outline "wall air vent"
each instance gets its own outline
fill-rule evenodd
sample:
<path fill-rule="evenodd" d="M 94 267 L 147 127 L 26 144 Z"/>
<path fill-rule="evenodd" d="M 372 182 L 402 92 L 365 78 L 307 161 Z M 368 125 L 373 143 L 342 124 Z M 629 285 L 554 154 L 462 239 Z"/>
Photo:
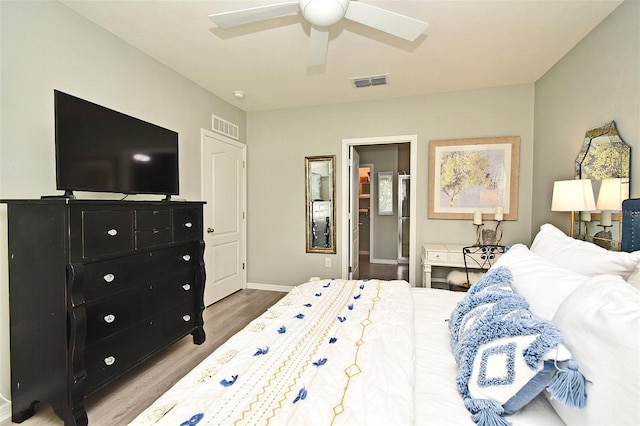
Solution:
<path fill-rule="evenodd" d="M 382 74 L 384 75 L 379 75 L 364 77 L 352 78 L 352 83 L 355 88 L 359 88 L 375 86 L 386 85 L 388 84 L 388 74 Z"/>
<path fill-rule="evenodd" d="M 212 130 L 216 132 L 237 140 L 239 139 L 239 130 L 238 126 L 215 115 L 212 115 Z"/>

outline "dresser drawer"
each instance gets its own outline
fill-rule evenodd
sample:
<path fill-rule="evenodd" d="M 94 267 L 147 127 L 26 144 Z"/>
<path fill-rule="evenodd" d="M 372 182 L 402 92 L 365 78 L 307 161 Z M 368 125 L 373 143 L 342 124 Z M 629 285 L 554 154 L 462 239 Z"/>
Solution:
<path fill-rule="evenodd" d="M 458 264 L 464 264 L 464 255 L 461 250 L 460 252 L 456 251 L 457 252 L 450 252 L 449 255 L 449 260 L 451 263 Z"/>
<path fill-rule="evenodd" d="M 149 330 L 151 339 L 157 347 L 162 347 L 156 342 L 171 342 L 180 338 L 195 330 L 197 324 L 196 317 L 197 313 L 192 303 L 185 303 L 169 310 L 165 311 L 154 318 L 152 326 Z"/>
<path fill-rule="evenodd" d="M 135 254 L 112 260 L 97 262 L 84 265 L 83 284 L 84 297 L 87 302 L 108 297 L 163 278 L 174 274 L 193 269 L 196 264 L 197 245 L 189 244 L 170 248 Z"/>
<path fill-rule="evenodd" d="M 86 344 L 90 345 L 121 331 L 160 312 L 167 310 L 173 307 L 194 300 L 194 287 L 195 279 L 193 270 L 186 273 L 178 274 L 115 296 L 110 298 L 87 304 L 86 312 L 87 320 L 87 339 Z"/>
<path fill-rule="evenodd" d="M 87 392 L 91 392 L 129 369 L 136 364 L 157 351 L 192 331 L 196 324 L 193 307 L 189 304 L 184 304 L 129 328 L 109 338 L 87 346 L 84 356 L 86 375 L 85 385 Z"/>
<path fill-rule="evenodd" d="M 171 243 L 171 228 L 162 228 L 160 229 L 155 229 L 135 230 L 135 243 L 136 249 L 140 249 L 152 247 L 160 245 L 167 244 Z"/>
<path fill-rule="evenodd" d="M 448 252 L 440 251 L 431 251 L 427 252 L 427 260 L 431 262 L 436 261 L 441 262 L 445 262 L 443 263 L 449 262 L 449 254 Z"/>
<path fill-rule="evenodd" d="M 171 228 L 171 211 L 167 209 L 137 209 L 135 212 L 135 226 L 137 230 L 152 228 Z"/>
<path fill-rule="evenodd" d="M 202 213 L 200 208 L 176 208 L 173 213 L 173 223 L 174 241 L 177 242 L 195 239 L 202 239 L 202 233 L 201 225 Z"/>
<path fill-rule="evenodd" d="M 133 250 L 133 211 L 82 211 L 82 254 L 83 258 L 91 258 L 108 254 L 130 251 Z"/>

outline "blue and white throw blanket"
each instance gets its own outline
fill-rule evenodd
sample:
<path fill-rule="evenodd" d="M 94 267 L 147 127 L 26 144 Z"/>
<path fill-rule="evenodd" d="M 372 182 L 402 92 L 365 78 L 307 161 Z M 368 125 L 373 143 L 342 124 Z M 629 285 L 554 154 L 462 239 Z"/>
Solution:
<path fill-rule="evenodd" d="M 252 425 L 256 424 L 295 425 L 372 425 L 413 424 L 413 410 L 414 365 L 413 306 L 409 284 L 403 281 L 376 281 L 322 280 L 306 283 L 293 289 L 289 294 L 220 347 L 135 419 L 131 425 Z"/>
<path fill-rule="evenodd" d="M 561 332 L 550 322 L 536 319 L 529 311 L 527 301 L 511 288 L 512 275 L 507 267 L 498 267 L 488 271 L 480 281 L 471 287 L 465 298 L 458 303 L 450 317 L 451 344 L 454 356 L 459 367 L 457 379 L 458 389 L 474 421 L 481 426 L 510 425 L 503 417 L 514 413 L 525 405 L 546 388 L 550 391 L 551 397 L 572 407 L 581 408 L 586 404 L 585 379 L 577 370 L 577 365 L 571 359 L 571 353 L 563 346 Z"/>

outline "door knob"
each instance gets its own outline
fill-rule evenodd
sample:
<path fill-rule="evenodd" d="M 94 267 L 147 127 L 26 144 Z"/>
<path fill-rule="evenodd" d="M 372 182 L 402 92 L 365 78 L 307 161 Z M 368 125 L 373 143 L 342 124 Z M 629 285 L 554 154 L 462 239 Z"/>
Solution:
<path fill-rule="evenodd" d="M 214 231 L 214 229 L 209 227 L 208 229 L 207 227 L 207 233 L 213 233 Z"/>

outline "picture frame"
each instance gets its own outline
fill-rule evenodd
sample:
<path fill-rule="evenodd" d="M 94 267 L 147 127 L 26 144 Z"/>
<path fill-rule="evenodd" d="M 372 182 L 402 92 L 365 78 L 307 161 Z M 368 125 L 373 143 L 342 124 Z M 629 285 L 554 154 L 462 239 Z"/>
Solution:
<path fill-rule="evenodd" d="M 481 212 L 483 219 L 494 220 L 496 209 L 501 207 L 503 220 L 518 220 L 518 193 L 520 142 L 520 136 L 441 140 L 433 140 L 429 142 L 429 174 L 428 219 L 462 219 L 473 220 L 475 212 Z"/>
<path fill-rule="evenodd" d="M 393 215 L 393 172 L 378 172 L 378 215 Z"/>

